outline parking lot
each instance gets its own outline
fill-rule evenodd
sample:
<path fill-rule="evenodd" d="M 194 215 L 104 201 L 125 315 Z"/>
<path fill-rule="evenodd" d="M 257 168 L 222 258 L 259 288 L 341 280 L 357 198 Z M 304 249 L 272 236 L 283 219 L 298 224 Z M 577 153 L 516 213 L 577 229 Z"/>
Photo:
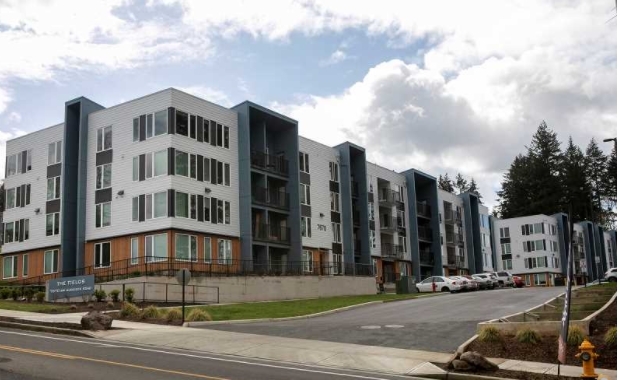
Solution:
<path fill-rule="evenodd" d="M 559 287 L 546 288 L 507 288 L 451 294 L 447 293 L 435 296 L 369 306 L 315 318 L 278 322 L 264 322 L 244 324 L 213 325 L 204 328 L 268 335 L 369 345 L 443 352 L 452 352 L 463 342 L 475 334 L 478 322 L 500 317 L 528 309 L 544 302 L 562 293 L 565 288 Z"/>

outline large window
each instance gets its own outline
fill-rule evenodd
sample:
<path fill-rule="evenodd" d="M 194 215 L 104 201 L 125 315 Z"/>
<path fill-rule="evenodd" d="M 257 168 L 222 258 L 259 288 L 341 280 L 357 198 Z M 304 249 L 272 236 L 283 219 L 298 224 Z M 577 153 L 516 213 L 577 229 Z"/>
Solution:
<path fill-rule="evenodd" d="M 511 254 L 511 244 L 509 243 L 504 243 L 506 244 L 501 244 L 501 248 L 502 254 Z"/>
<path fill-rule="evenodd" d="M 302 216 L 301 219 L 301 236 L 304 237 L 311 237 L 311 219 L 308 217 Z"/>
<path fill-rule="evenodd" d="M 58 176 L 57 177 L 49 178 L 47 180 L 47 200 L 50 200 L 59 199 L 61 195 L 61 178 L 62 177 Z"/>
<path fill-rule="evenodd" d="M 303 271 L 306 272 L 312 272 L 313 270 L 313 258 L 312 251 L 308 250 L 303 250 L 302 257 L 303 267 Z"/>
<path fill-rule="evenodd" d="M 108 150 L 112 148 L 112 126 L 106 126 L 108 127 L 99 128 L 97 131 L 97 152 Z"/>
<path fill-rule="evenodd" d="M 510 236 L 509 227 L 502 227 L 504 228 L 500 228 L 500 238 L 510 238 Z"/>
<path fill-rule="evenodd" d="M 175 256 L 176 260 L 183 261 L 197 261 L 197 245 L 196 236 L 189 235 L 183 234 L 175 234 L 176 241 L 175 242 Z"/>
<path fill-rule="evenodd" d="M 205 237 L 204 240 L 204 245 L 203 249 L 204 253 L 204 262 L 207 263 L 211 263 L 212 261 L 212 255 L 211 238 L 209 237 Z"/>
<path fill-rule="evenodd" d="M 48 146 L 48 165 L 53 165 L 61 162 L 62 158 L 62 141 L 59 141 L 51 143 Z"/>
<path fill-rule="evenodd" d="M 305 184 L 300 184 L 300 196 L 301 204 L 308 205 L 310 205 L 310 186 Z"/>
<path fill-rule="evenodd" d="M 133 197 L 132 200 L 132 221 L 139 221 L 139 197 Z"/>
<path fill-rule="evenodd" d="M 188 177 L 189 175 L 189 169 L 188 154 L 184 152 L 180 151 L 176 150 L 178 151 L 175 151 L 175 175 L 184 176 Z"/>
<path fill-rule="evenodd" d="M 60 224 L 60 213 L 49 213 L 51 214 L 46 214 L 46 236 L 52 236 L 57 235 L 59 234 Z"/>
<path fill-rule="evenodd" d="M 534 281 L 535 285 L 544 286 L 548 283 L 547 282 L 546 274 L 535 274 L 534 277 Z"/>
<path fill-rule="evenodd" d="M 9 256 L 3 258 L 3 279 L 6 279 L 13 278 L 17 277 L 17 256 Z"/>
<path fill-rule="evenodd" d="M 151 154 L 152 153 L 147 154 L 146 159 L 146 172 L 145 174 L 146 178 L 158 177 L 159 176 L 166 175 L 168 171 L 168 155 L 167 150 L 162 150 Z"/>
<path fill-rule="evenodd" d="M 17 157 L 20 156 L 21 158 L 21 153 L 19 153 L 15 155 L 8 156 L 6 160 L 6 177 L 8 177 L 17 174 Z M 20 168 L 20 173 L 21 171 L 21 166 Z"/>
<path fill-rule="evenodd" d="M 22 257 L 22 275 L 23 277 L 27 277 L 29 272 L 29 256 L 28 254 L 24 254 Z"/>
<path fill-rule="evenodd" d="M 167 191 L 157 193 L 153 194 L 147 194 L 145 197 L 145 219 L 152 219 L 166 217 L 167 215 Z"/>
<path fill-rule="evenodd" d="M 219 264 L 232 264 L 232 244 L 231 240 L 222 239 L 218 239 L 218 260 Z"/>
<path fill-rule="evenodd" d="M 131 265 L 135 265 L 139 263 L 139 244 L 138 239 L 139 238 L 135 237 L 131 239 L 131 250 L 130 255 L 131 261 Z"/>
<path fill-rule="evenodd" d="M 95 268 L 101 268 L 110 267 L 111 259 L 111 242 L 103 242 L 101 243 L 96 243 L 94 249 L 95 247 L 94 256 L 94 263 Z"/>
<path fill-rule="evenodd" d="M 7 189 L 5 192 L 5 209 L 10 209 L 16 207 L 16 201 L 15 196 L 16 192 L 16 188 L 10 188 L 12 189 Z"/>
<path fill-rule="evenodd" d="M 340 166 L 335 162 L 329 162 L 330 179 L 335 182 L 339 182 L 339 170 L 338 166 Z"/>
<path fill-rule="evenodd" d="M 189 116 L 187 113 L 177 110 L 176 113 L 176 134 L 184 136 L 189 136 Z"/>
<path fill-rule="evenodd" d="M 150 128 L 147 124 L 146 136 L 147 140 L 149 138 L 167 133 L 168 125 L 168 114 L 167 110 L 163 110 L 155 113 L 152 118 L 154 120 L 154 124 Z"/>
<path fill-rule="evenodd" d="M 309 158 L 308 154 L 303 152 L 299 152 L 299 163 L 300 171 L 307 173 L 309 173 Z"/>
<path fill-rule="evenodd" d="M 208 197 L 204 197 L 203 206 L 203 219 L 205 222 L 209 222 L 211 218 L 211 199 Z"/>
<path fill-rule="evenodd" d="M 146 261 L 149 262 L 166 260 L 168 255 L 167 240 L 167 234 L 162 234 L 145 236 L 145 251 Z"/>
<path fill-rule="evenodd" d="M 512 265 L 512 261 L 511 259 L 507 259 L 502 261 L 503 269 L 506 270 L 511 270 L 513 269 Z"/>
<path fill-rule="evenodd" d="M 338 212 L 340 212 L 340 202 L 339 193 L 335 192 L 330 192 L 330 199 L 331 211 Z"/>
<path fill-rule="evenodd" d="M 48 274 L 57 273 L 58 271 L 58 267 L 59 251 L 57 250 L 50 250 L 44 252 L 44 274 Z"/>
<path fill-rule="evenodd" d="M 96 167 L 96 189 L 103 189 L 111 187 L 112 164 L 101 165 Z"/>
<path fill-rule="evenodd" d="M 187 218 L 189 217 L 189 196 L 187 193 L 177 192 L 175 194 L 175 209 L 176 217 L 180 217 Z"/>
<path fill-rule="evenodd" d="M 23 163 L 24 155 L 25 153 L 26 164 L 26 168 L 25 172 L 31 171 L 32 167 L 31 160 L 32 162 L 32 154 L 31 150 L 27 150 L 6 157 L 6 166 L 5 170 L 6 177 L 13 176 L 11 175 L 19 174 L 24 172 L 23 167 Z"/>
<path fill-rule="evenodd" d="M 101 203 L 96 205 L 95 226 L 97 228 L 111 226 L 111 202 L 107 202 L 105 203 Z"/>
<path fill-rule="evenodd" d="M 341 243 L 341 227 L 340 223 L 332 223 L 333 241 L 335 243 Z"/>

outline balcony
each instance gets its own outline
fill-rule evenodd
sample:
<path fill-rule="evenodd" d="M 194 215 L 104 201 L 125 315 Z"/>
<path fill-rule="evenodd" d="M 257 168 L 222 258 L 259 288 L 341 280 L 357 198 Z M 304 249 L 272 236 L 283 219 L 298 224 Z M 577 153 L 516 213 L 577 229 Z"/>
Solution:
<path fill-rule="evenodd" d="M 253 203 L 258 204 L 264 205 L 276 208 L 285 209 L 289 209 L 289 194 L 283 190 L 277 189 L 270 189 L 257 187 L 253 189 L 252 194 L 252 199 Z"/>
<path fill-rule="evenodd" d="M 431 242 L 432 242 L 432 229 L 427 227 L 419 226 L 418 229 L 418 239 L 422 241 Z"/>
<path fill-rule="evenodd" d="M 359 185 L 357 181 L 351 180 L 351 194 L 353 198 L 359 198 Z"/>
<path fill-rule="evenodd" d="M 399 227 L 398 223 L 398 219 L 399 218 L 390 216 L 384 215 L 382 215 L 380 219 L 380 228 L 382 232 L 396 232 Z"/>
<path fill-rule="evenodd" d="M 256 151 L 251 152 L 251 166 L 268 172 L 276 174 L 281 176 L 288 177 L 289 165 L 289 161 L 282 156 L 277 156 L 264 153 Z"/>
<path fill-rule="evenodd" d="M 260 224 L 254 224 L 253 229 L 253 236 L 254 240 L 261 241 L 278 243 L 283 244 L 290 244 L 290 227 L 281 227 L 280 225 Z"/>
<path fill-rule="evenodd" d="M 381 255 L 383 258 L 392 259 L 401 259 L 401 261 L 404 257 L 404 246 L 388 243 L 382 243 L 381 246 Z"/>
<path fill-rule="evenodd" d="M 455 245 L 456 243 L 456 234 L 455 234 L 451 232 L 446 232 L 445 238 L 446 244 L 451 245 Z"/>
<path fill-rule="evenodd" d="M 433 253 L 430 249 L 420 250 L 420 263 L 421 265 L 434 266 L 434 255 Z"/>
<path fill-rule="evenodd" d="M 464 256 L 458 255 L 454 253 L 448 253 L 448 266 L 458 267 L 460 268 L 464 267 L 464 263 L 465 261 Z"/>
<path fill-rule="evenodd" d="M 417 216 L 426 218 L 430 219 L 431 217 L 431 207 L 427 203 L 421 202 L 416 202 L 417 204 Z"/>
<path fill-rule="evenodd" d="M 380 206 L 390 207 L 398 203 L 405 203 L 400 194 L 401 193 L 385 188 L 384 188 L 379 190 L 379 202 Z"/>

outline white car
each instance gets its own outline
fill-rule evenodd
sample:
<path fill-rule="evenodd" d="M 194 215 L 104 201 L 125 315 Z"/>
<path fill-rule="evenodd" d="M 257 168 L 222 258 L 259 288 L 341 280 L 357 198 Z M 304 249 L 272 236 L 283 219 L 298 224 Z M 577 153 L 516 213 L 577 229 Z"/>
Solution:
<path fill-rule="evenodd" d="M 514 282 L 513 277 L 511 273 L 506 271 L 501 271 L 499 272 L 492 272 L 497 278 L 500 286 L 505 286 L 512 287 L 514 286 Z"/>
<path fill-rule="evenodd" d="M 610 268 L 605 274 L 605 280 L 609 282 L 617 282 L 617 269 L 615 266 L 614 268 Z"/>
<path fill-rule="evenodd" d="M 492 288 L 497 288 L 499 285 L 499 281 L 495 275 L 490 273 L 478 273 L 480 274 L 476 274 L 472 275 L 481 278 L 485 280 L 491 280 L 492 282 Z"/>
<path fill-rule="evenodd" d="M 477 284 L 474 280 L 470 280 L 467 278 L 463 276 L 450 276 L 449 278 L 461 283 L 463 291 L 474 290 L 478 289 L 477 288 Z"/>
<path fill-rule="evenodd" d="M 463 288 L 462 281 L 453 280 L 447 277 L 441 276 L 432 276 L 427 278 L 421 282 L 416 284 L 417 292 L 451 292 L 453 293 L 459 291 Z"/>

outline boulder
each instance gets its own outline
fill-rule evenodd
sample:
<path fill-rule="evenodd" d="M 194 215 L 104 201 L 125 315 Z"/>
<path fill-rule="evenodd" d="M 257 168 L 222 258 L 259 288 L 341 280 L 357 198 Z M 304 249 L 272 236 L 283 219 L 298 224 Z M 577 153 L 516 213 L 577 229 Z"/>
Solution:
<path fill-rule="evenodd" d="M 450 364 L 456 371 L 468 371 L 473 369 L 475 367 L 473 367 L 467 362 L 463 360 L 458 359 L 454 359 Z"/>
<path fill-rule="evenodd" d="M 477 352 L 473 351 L 469 351 L 464 353 L 460 355 L 460 360 L 465 361 L 471 365 L 477 368 L 484 370 L 491 371 L 495 371 L 499 370 L 499 366 L 493 363 Z"/>
<path fill-rule="evenodd" d="M 448 366 L 447 364 L 448 369 L 453 369 L 453 367 L 452 362 L 455 360 L 460 359 L 460 354 L 459 352 L 455 352 L 449 359 L 448 362 Z"/>
<path fill-rule="evenodd" d="M 113 318 L 106 314 L 102 313 L 98 311 L 91 311 L 85 315 L 81 319 L 81 324 L 83 329 L 88 330 L 108 330 L 112 327 Z"/>

